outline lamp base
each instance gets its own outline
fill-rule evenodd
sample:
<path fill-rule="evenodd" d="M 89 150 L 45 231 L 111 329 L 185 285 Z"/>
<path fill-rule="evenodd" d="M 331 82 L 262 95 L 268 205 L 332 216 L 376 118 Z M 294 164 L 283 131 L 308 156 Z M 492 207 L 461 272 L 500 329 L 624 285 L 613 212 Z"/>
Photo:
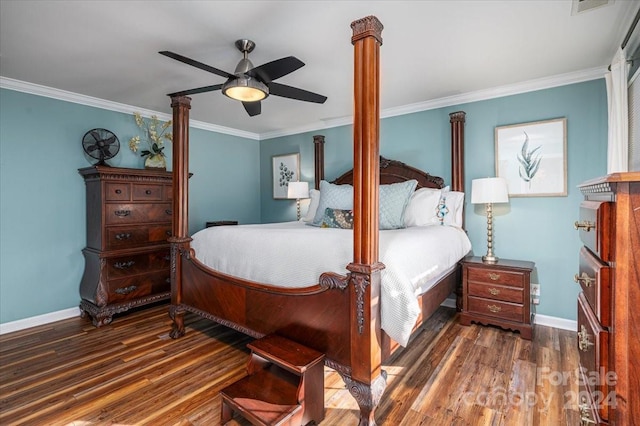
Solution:
<path fill-rule="evenodd" d="M 499 260 L 499 258 L 495 256 L 491 255 L 484 255 L 486 256 L 482 256 L 482 260 L 484 263 L 493 264 L 497 263 Z"/>

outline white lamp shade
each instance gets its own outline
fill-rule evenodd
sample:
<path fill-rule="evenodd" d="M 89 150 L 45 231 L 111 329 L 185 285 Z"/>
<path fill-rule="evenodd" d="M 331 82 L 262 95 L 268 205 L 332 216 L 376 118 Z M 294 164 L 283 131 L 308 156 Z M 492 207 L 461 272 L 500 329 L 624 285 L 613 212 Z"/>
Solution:
<path fill-rule="evenodd" d="M 298 199 L 309 198 L 309 186 L 308 182 L 288 182 L 288 193 L 287 198 L 292 199 Z"/>
<path fill-rule="evenodd" d="M 475 204 L 498 203 L 505 203 L 509 201 L 508 194 L 508 185 L 506 179 L 498 177 L 494 177 L 492 178 L 472 179 L 471 198 L 471 203 Z"/>

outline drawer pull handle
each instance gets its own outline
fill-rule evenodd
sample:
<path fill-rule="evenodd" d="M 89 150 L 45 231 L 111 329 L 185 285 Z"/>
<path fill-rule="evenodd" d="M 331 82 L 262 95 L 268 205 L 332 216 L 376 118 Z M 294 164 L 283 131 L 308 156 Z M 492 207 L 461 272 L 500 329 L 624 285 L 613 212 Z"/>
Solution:
<path fill-rule="evenodd" d="M 131 267 L 135 264 L 135 261 L 131 260 L 129 261 L 117 262 L 113 265 L 116 269 L 120 269 L 122 270 L 127 269 Z"/>
<path fill-rule="evenodd" d="M 172 232 L 170 231 L 166 231 L 166 235 L 169 236 L 173 235 L 172 234 Z"/>
<path fill-rule="evenodd" d="M 150 195 L 152 192 L 151 190 L 147 189 L 145 192 L 146 195 Z"/>
<path fill-rule="evenodd" d="M 166 261 L 167 261 L 171 260 L 171 256 L 169 255 L 165 255 L 163 259 Z"/>
<path fill-rule="evenodd" d="M 581 351 L 586 352 L 589 350 L 590 346 L 593 346 L 594 344 L 590 339 L 591 336 L 589 335 L 587 330 L 585 326 L 581 324 L 581 329 L 578 333 L 578 346 Z"/>
<path fill-rule="evenodd" d="M 500 274 L 493 273 L 489 273 L 488 276 L 491 280 L 496 281 L 500 279 Z"/>
<path fill-rule="evenodd" d="M 133 285 L 130 285 L 132 286 L 117 288 L 114 292 L 121 295 L 125 295 L 131 293 L 137 289 L 137 286 Z"/>
<path fill-rule="evenodd" d="M 501 311 L 501 307 L 496 305 L 487 305 L 487 307 L 491 312 L 496 313 Z"/>
<path fill-rule="evenodd" d="M 131 233 L 121 233 L 115 235 L 116 240 L 122 241 L 125 240 L 130 239 L 132 235 Z"/>
<path fill-rule="evenodd" d="M 499 294 L 500 294 L 500 290 L 496 288 L 489 288 L 488 291 L 490 294 L 495 296 Z"/>
<path fill-rule="evenodd" d="M 172 215 L 172 210 L 170 209 L 166 209 L 165 212 L 167 215 Z"/>
<path fill-rule="evenodd" d="M 575 229 L 578 230 L 582 228 L 586 232 L 590 232 L 591 229 L 595 229 L 595 223 L 585 220 L 581 221 L 576 221 L 574 224 Z"/>
<path fill-rule="evenodd" d="M 166 278 L 165 282 L 169 284 L 171 283 L 171 278 L 169 277 L 167 278 Z"/>
<path fill-rule="evenodd" d="M 115 192 L 117 194 L 121 194 L 122 192 L 122 190 L 120 189 L 116 189 Z"/>
<path fill-rule="evenodd" d="M 125 217 L 130 215 L 131 213 L 131 211 L 129 210 L 117 210 L 113 213 L 117 216 L 120 217 Z"/>
<path fill-rule="evenodd" d="M 581 426 L 586 426 L 592 424 L 596 424 L 594 420 L 591 419 L 590 408 L 585 396 L 582 396 L 580 405 L 579 406 L 581 422 Z"/>
<path fill-rule="evenodd" d="M 577 274 L 574 275 L 574 281 L 577 283 L 583 282 L 586 287 L 591 287 L 592 283 L 596 282 L 596 278 L 590 278 L 586 272 L 582 272 L 580 276 Z"/>

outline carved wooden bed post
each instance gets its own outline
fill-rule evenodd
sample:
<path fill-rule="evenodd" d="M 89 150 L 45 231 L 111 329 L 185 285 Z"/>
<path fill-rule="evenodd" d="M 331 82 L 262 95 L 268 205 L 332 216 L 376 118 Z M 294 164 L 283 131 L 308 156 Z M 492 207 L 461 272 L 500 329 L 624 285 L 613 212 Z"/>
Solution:
<path fill-rule="evenodd" d="M 374 413 L 386 386 L 386 373 L 381 368 L 381 337 L 379 300 L 380 294 L 380 274 L 384 266 L 379 260 L 379 76 L 379 49 L 382 42 L 381 33 L 383 26 L 375 16 L 369 16 L 352 23 L 354 52 L 354 122 L 353 126 L 354 148 L 354 260 L 348 265 L 351 312 L 350 326 L 351 356 L 351 375 L 342 374 L 344 381 L 360 407 L 360 425 L 375 425 Z"/>
<path fill-rule="evenodd" d="M 314 159 L 315 181 L 315 189 L 318 190 L 320 189 L 320 181 L 324 179 L 324 148 L 325 138 L 322 134 L 313 136 L 314 148 Z"/>
<path fill-rule="evenodd" d="M 173 339 L 184 335 L 184 310 L 181 306 L 182 284 L 182 253 L 188 253 L 190 241 L 188 223 L 188 185 L 189 173 L 188 169 L 189 143 L 189 113 L 191 98 L 184 96 L 176 96 L 171 98 L 171 104 L 173 111 L 173 160 L 172 164 L 173 176 L 173 212 L 172 235 L 168 240 L 171 244 L 171 284 L 172 290 L 170 315 L 173 320 L 173 328 L 170 334 Z"/>
<path fill-rule="evenodd" d="M 463 111 L 450 113 L 451 135 L 451 153 L 452 173 L 451 190 L 454 191 L 464 192 L 464 146 L 464 126 L 466 113 Z"/>

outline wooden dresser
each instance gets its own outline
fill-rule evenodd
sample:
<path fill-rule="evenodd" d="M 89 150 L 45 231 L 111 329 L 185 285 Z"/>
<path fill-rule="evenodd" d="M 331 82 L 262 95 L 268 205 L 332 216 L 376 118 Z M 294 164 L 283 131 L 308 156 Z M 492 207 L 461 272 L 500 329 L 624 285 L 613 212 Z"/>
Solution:
<path fill-rule="evenodd" d="M 640 425 L 640 192 L 640 172 L 613 174 L 583 183 L 579 187 L 584 196 L 575 226 L 584 245 L 580 250 L 578 269 L 574 279 L 583 289 L 578 298 L 578 333 L 577 338 L 581 369 L 580 392 L 577 397 L 583 424 Z"/>
<path fill-rule="evenodd" d="M 87 245 L 83 252 L 85 259 L 85 268 L 80 287 L 81 302 L 80 307 L 82 316 L 89 314 L 97 327 L 111 323 L 114 314 L 170 297 L 170 249 L 167 241 L 172 229 L 172 176 L 171 172 L 148 170 L 95 166 L 78 170 L 86 182 Z"/>

